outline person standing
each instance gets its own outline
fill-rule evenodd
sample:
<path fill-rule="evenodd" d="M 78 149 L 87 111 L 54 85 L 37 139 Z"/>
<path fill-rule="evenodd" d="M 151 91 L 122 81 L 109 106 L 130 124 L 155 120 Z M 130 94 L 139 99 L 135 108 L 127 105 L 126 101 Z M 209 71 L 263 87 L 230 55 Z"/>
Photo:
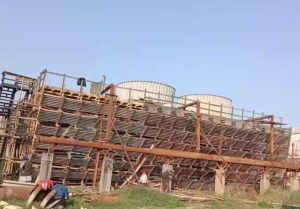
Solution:
<path fill-rule="evenodd" d="M 172 179 L 174 171 L 172 165 L 170 165 L 170 161 L 168 158 L 163 165 L 162 168 L 162 174 L 161 191 L 164 192 L 171 192 L 172 184 Z"/>
<path fill-rule="evenodd" d="M 22 158 L 22 162 L 20 166 L 19 177 L 19 181 L 22 182 L 31 182 L 32 180 L 32 164 L 29 160 L 28 156 L 23 156 Z"/>

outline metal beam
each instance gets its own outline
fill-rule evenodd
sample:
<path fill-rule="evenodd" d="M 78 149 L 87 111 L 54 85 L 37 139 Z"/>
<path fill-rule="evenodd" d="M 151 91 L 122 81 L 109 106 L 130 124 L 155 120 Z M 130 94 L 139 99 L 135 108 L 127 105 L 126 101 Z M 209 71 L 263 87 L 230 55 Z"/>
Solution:
<path fill-rule="evenodd" d="M 186 106 L 187 107 L 193 106 L 198 104 L 196 103 L 199 101 L 195 101 L 190 103 L 189 103 L 179 107 L 177 107 L 177 109 L 181 109 L 185 110 Z"/>
<path fill-rule="evenodd" d="M 242 120 L 246 122 L 259 121 L 266 119 L 270 119 L 275 116 L 271 115 L 266 115 L 264 116 L 259 117 L 255 118 L 251 118 L 246 120 Z"/>
<path fill-rule="evenodd" d="M 207 154 L 192 152 L 188 152 L 175 150 L 159 149 L 155 148 L 155 149 L 135 147 L 116 145 L 118 144 L 98 143 L 81 141 L 70 139 L 53 137 L 41 136 L 39 139 L 40 142 L 50 144 L 56 144 L 74 146 L 88 147 L 91 148 L 104 149 L 121 151 L 125 150 L 129 152 L 134 152 L 162 156 L 183 158 L 200 160 L 204 160 L 218 162 L 231 163 L 247 165 L 273 168 L 286 169 L 292 171 L 300 171 L 300 165 L 290 163 L 286 163 L 267 161 L 249 159 L 236 157 L 223 156 Z"/>

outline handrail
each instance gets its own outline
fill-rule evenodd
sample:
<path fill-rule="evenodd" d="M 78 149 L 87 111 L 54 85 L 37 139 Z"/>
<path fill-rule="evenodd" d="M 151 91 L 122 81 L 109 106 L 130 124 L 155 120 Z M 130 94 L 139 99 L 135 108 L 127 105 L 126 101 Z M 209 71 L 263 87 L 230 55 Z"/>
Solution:
<path fill-rule="evenodd" d="M 135 93 L 138 93 L 142 95 L 141 97 L 141 101 L 150 101 L 159 103 L 163 105 L 172 107 L 173 108 L 184 105 L 184 104 L 189 103 L 195 102 L 195 100 L 189 99 L 184 97 L 180 97 L 173 95 L 165 94 L 160 92 L 156 92 L 150 91 L 146 89 L 145 90 L 129 88 L 117 86 L 116 85 L 115 89 L 117 96 L 119 91 L 128 91 L 128 102 L 131 102 L 135 99 L 131 96 Z M 254 118 L 267 115 L 263 113 L 259 113 L 254 110 L 253 111 L 247 110 L 243 108 L 238 108 L 231 106 L 224 105 L 214 104 L 207 102 L 200 101 L 200 110 L 205 114 L 223 117 L 238 120 L 242 120 Z M 64 90 L 66 89 L 65 84 L 67 78 L 76 81 L 80 78 L 76 77 L 54 72 L 51 72 L 47 70 L 43 71 L 45 78 L 41 74 L 37 83 L 42 79 L 43 80 L 42 89 L 45 85 L 49 85 L 54 87 L 58 87 Z M 62 78 L 62 81 L 60 85 L 56 86 L 51 83 L 47 83 L 46 80 L 47 75 L 57 76 Z M 97 82 L 86 79 L 86 82 L 90 84 L 90 88 L 92 84 L 98 84 L 103 81 L 102 89 L 110 85 L 103 82 L 104 80 Z M 282 123 L 282 117 L 274 116 L 275 122 Z M 89 84 L 86 88 L 80 88 L 86 90 L 84 91 L 90 93 L 91 89 L 88 90 Z M 56 83 L 60 79 L 55 79 Z M 74 90 L 73 88 L 69 90 Z"/>

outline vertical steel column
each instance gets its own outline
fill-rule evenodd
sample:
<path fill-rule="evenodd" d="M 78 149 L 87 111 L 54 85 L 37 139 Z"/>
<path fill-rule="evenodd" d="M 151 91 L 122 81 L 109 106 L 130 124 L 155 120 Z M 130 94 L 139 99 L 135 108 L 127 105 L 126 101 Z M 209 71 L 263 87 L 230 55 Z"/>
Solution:
<path fill-rule="evenodd" d="M 270 137 L 270 155 L 272 161 L 273 159 L 274 143 L 274 115 L 271 115 L 271 122 Z"/>
<path fill-rule="evenodd" d="M 112 84 L 110 84 L 107 88 L 103 90 L 104 92 L 108 90 L 109 88 L 110 90 L 109 106 L 108 119 L 108 124 L 105 137 L 105 141 L 108 142 L 109 142 L 110 138 L 110 135 L 113 124 L 114 107 L 115 99 L 115 86 Z"/>
<path fill-rule="evenodd" d="M 197 111 L 196 114 L 196 121 L 197 119 L 196 123 L 197 121 L 196 128 L 196 150 L 199 151 L 200 151 L 200 147 L 201 133 L 201 117 L 200 108 L 200 104 L 199 99 L 196 104 Z"/>
<path fill-rule="evenodd" d="M 100 153 L 100 149 L 98 149 L 96 155 L 95 165 L 94 169 L 93 178 L 93 189 L 96 189 L 96 184 L 98 171 L 99 163 Z M 100 120 L 98 132 L 98 142 L 101 143 L 102 139 L 102 130 L 103 122 L 102 117 Z"/>
<path fill-rule="evenodd" d="M 66 74 L 63 74 L 63 76 L 62 89 L 60 90 L 64 91 L 65 86 Z"/>
<path fill-rule="evenodd" d="M 244 109 L 242 107 L 242 116 L 241 117 L 243 121 L 244 119 Z"/>

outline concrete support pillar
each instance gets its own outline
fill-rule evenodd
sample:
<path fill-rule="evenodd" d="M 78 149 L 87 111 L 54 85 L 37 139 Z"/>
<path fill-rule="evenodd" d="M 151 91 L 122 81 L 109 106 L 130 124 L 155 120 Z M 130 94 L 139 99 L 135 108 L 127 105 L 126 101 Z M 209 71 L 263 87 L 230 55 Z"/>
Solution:
<path fill-rule="evenodd" d="M 215 194 L 216 196 L 220 196 L 224 194 L 225 192 L 225 172 L 224 168 L 218 168 L 220 169 L 216 169 L 215 178 Z"/>
<path fill-rule="evenodd" d="M 99 190 L 101 193 L 105 193 L 110 192 L 112 176 L 113 168 L 113 159 L 107 158 L 109 157 L 104 157 L 101 170 L 101 175 L 99 185 Z"/>
<path fill-rule="evenodd" d="M 299 178 L 296 176 L 290 176 L 289 181 L 290 187 L 290 191 L 298 191 L 299 189 Z"/>
<path fill-rule="evenodd" d="M 46 152 L 42 153 L 42 157 L 41 161 L 40 170 L 38 177 L 36 180 L 36 184 L 37 183 L 43 179 L 50 179 L 51 177 L 52 167 L 53 161 L 53 157 L 54 157 L 53 153 L 49 153 Z"/>
<path fill-rule="evenodd" d="M 262 194 L 267 191 L 270 187 L 270 177 L 268 173 L 265 172 L 261 174 L 260 185 L 260 194 Z"/>

